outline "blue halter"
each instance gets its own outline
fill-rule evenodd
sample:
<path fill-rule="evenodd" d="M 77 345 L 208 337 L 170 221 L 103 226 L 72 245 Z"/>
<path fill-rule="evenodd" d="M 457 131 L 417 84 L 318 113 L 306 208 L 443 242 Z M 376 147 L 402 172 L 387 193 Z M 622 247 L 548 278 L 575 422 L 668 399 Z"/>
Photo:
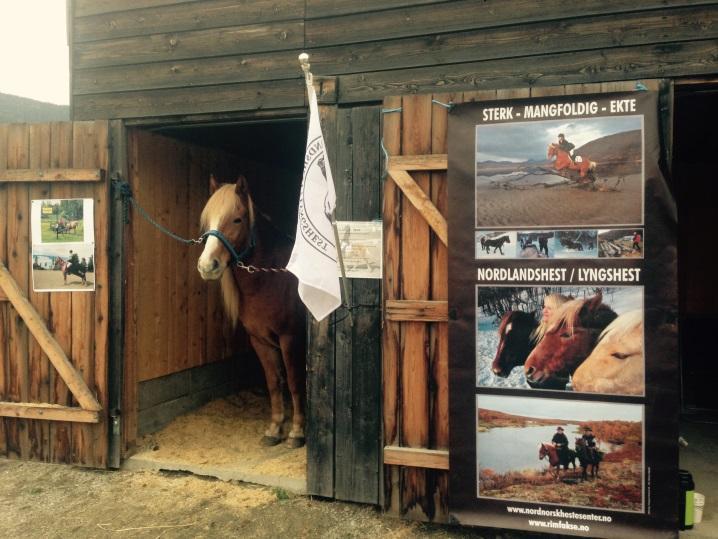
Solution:
<path fill-rule="evenodd" d="M 204 243 L 208 236 L 215 236 L 224 246 L 230 254 L 232 260 L 232 264 L 237 265 L 244 262 L 249 256 L 256 244 L 255 229 L 252 227 L 248 244 L 239 254 L 234 247 L 226 237 L 218 230 L 209 230 L 201 235 L 199 239 L 200 243 Z"/>

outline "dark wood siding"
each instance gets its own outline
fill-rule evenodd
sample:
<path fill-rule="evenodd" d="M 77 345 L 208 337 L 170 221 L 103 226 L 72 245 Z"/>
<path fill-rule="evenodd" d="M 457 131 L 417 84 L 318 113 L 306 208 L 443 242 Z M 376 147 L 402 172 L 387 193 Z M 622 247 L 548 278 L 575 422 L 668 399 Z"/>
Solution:
<path fill-rule="evenodd" d="M 252 3 L 238 0 L 133 0 L 119 4 L 107 1 L 73 0 L 71 34 L 73 112 L 76 118 L 136 118 L 302 106 L 305 100 L 296 56 L 303 50 L 308 51 L 315 76 L 338 76 L 337 100 L 341 103 L 379 102 L 386 95 L 542 86 L 712 74 L 718 72 L 718 2 L 703 0 L 589 0 L 573 6 L 558 0 L 417 1 L 391 0 L 357 2 L 324 0 L 258 0 Z"/>

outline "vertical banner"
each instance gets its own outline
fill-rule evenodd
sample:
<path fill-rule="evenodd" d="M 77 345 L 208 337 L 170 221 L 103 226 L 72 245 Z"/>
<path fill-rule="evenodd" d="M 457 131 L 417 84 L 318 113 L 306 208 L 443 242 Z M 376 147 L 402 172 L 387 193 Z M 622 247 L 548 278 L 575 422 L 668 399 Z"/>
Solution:
<path fill-rule="evenodd" d="M 595 537 L 676 537 L 678 524 L 678 465 L 679 363 L 677 349 L 676 208 L 659 166 L 661 153 L 657 94 L 648 91 L 617 94 L 577 95 L 456 105 L 449 118 L 449 232 L 450 432 L 450 509 L 453 519 L 463 524 Z"/>

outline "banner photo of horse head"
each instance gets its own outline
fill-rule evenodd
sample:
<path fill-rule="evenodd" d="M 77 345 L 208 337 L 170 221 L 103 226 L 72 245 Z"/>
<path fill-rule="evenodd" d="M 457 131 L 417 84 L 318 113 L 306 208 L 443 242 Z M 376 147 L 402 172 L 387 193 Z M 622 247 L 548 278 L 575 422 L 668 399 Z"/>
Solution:
<path fill-rule="evenodd" d="M 595 537 L 678 537 L 678 460 L 679 366 L 677 350 L 676 209 L 663 172 L 658 92 L 632 92 L 558 96 L 456 104 L 449 115 L 448 136 L 449 250 L 450 514 L 460 524 Z"/>

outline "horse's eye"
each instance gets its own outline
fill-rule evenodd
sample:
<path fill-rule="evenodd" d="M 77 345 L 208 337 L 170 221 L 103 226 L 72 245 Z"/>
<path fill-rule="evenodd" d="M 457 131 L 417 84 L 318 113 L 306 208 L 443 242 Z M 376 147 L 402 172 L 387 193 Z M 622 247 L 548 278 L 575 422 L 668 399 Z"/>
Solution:
<path fill-rule="evenodd" d="M 612 356 L 618 359 L 623 360 L 629 357 L 629 354 L 624 354 L 619 352 L 615 352 L 611 354 L 613 355 Z"/>
<path fill-rule="evenodd" d="M 233 220 L 234 224 L 238 224 L 242 223 L 242 219 L 241 218 L 237 218 Z"/>
<path fill-rule="evenodd" d="M 571 335 L 567 332 L 565 332 L 560 335 L 562 339 L 563 338 L 570 338 Z"/>

